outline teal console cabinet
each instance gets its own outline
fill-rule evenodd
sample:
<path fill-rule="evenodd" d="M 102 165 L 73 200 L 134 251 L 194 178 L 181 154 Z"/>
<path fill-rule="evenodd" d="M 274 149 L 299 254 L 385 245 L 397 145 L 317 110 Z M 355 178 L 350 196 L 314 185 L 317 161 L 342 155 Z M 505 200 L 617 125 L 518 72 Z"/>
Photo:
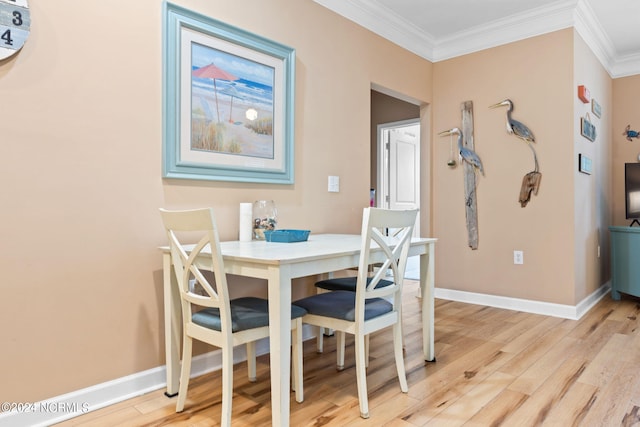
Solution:
<path fill-rule="evenodd" d="M 640 297 L 640 227 L 636 228 L 625 226 L 609 226 L 611 237 L 612 284 L 611 295 L 614 300 L 619 300 L 622 293 Z"/>

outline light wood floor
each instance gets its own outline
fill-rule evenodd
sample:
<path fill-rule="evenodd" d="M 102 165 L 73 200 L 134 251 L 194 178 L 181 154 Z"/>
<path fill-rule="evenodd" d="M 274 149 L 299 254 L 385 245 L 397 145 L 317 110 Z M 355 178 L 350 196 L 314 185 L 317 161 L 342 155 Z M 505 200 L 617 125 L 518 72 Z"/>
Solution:
<path fill-rule="evenodd" d="M 405 294 L 404 326 L 409 394 L 400 393 L 391 348 L 391 331 L 382 331 L 371 338 L 371 353 L 368 381 L 371 419 L 365 420 L 359 418 L 353 356 L 353 341 L 348 339 L 345 371 L 335 371 L 335 338 L 325 339 L 325 354 L 315 354 L 315 339 L 305 342 L 304 373 L 305 400 L 301 405 L 291 398 L 291 425 L 296 426 L 533 426 L 640 426 L 640 333 L 639 326 L 640 300 L 627 297 L 617 303 L 607 296 L 579 321 L 574 321 L 436 299 L 436 362 L 426 363 L 422 360 L 420 322 L 415 282 L 408 282 Z M 167 399 L 161 390 L 111 406 L 65 422 L 59 426 L 215 426 L 220 422 L 220 372 L 215 372 L 192 380 L 184 413 L 175 414 L 175 399 Z M 233 426 L 268 426 L 271 421 L 268 355 L 258 359 L 258 382 L 247 382 L 245 364 L 236 365 L 234 371 Z"/>

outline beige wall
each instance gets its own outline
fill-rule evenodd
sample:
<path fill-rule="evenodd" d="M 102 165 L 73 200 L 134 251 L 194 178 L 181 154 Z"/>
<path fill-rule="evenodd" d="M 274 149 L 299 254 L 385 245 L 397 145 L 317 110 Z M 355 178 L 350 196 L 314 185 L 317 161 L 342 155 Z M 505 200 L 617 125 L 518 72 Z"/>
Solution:
<path fill-rule="evenodd" d="M 157 208 L 215 207 L 224 240 L 237 238 L 239 202 L 273 198 L 278 206 L 281 227 L 308 227 L 314 232 L 359 232 L 362 207 L 368 206 L 371 84 L 376 84 L 425 103 L 431 103 L 432 64 L 309 1 L 261 0 L 208 2 L 192 0 L 174 2 L 296 49 L 295 185 L 283 186 L 161 179 L 162 103 L 162 74 L 161 1 L 153 0 L 101 2 L 30 1 L 33 29 L 22 53 L 0 64 L 0 92 L 2 96 L 2 166 L 0 170 L 4 208 L 2 219 L 0 322 L 3 326 L 1 359 L 3 398 L 8 401 L 36 401 L 162 365 L 163 361 L 161 260 L 157 247 L 165 243 Z M 327 193 L 327 175 L 340 175 L 341 193 Z M 264 285 L 256 282 L 250 291 L 264 292 Z M 294 296 L 306 292 L 304 285 L 294 291 Z M 353 159 L 361 159 L 361 167 L 354 168 Z"/>
<path fill-rule="evenodd" d="M 610 199 L 612 207 L 612 218 L 611 225 L 624 226 L 631 224 L 631 220 L 625 219 L 624 172 L 624 163 L 630 163 L 637 162 L 640 154 L 640 139 L 634 139 L 627 141 L 623 133 L 627 125 L 630 125 L 632 130 L 640 131 L 640 75 L 637 75 L 613 80 L 613 92 L 614 106 L 611 135 L 613 148 L 612 147 L 611 178 L 613 190 Z"/>
<path fill-rule="evenodd" d="M 467 245 L 462 168 L 450 169 L 447 165 L 450 137 L 435 137 L 433 144 L 434 197 L 435 235 L 439 238 L 436 262 L 437 287 L 562 304 L 574 304 L 573 229 L 573 99 L 571 95 L 573 84 L 573 30 L 564 30 L 434 64 L 434 133 L 461 125 L 460 103 L 469 100 L 474 102 L 474 134 L 475 148 L 483 162 L 487 175 L 478 179 L 477 197 L 479 248 L 472 251 Z M 539 192 L 523 209 L 518 202 L 522 177 L 534 169 L 533 155 L 526 144 L 505 131 L 506 108 L 488 109 L 489 105 L 499 102 L 508 97 L 515 103 L 513 117 L 527 125 L 534 133 L 542 178 Z M 524 265 L 513 265 L 513 250 L 524 250 Z M 536 56 L 531 52 L 545 52 Z"/>
<path fill-rule="evenodd" d="M 572 161 L 567 164 L 573 165 L 574 192 L 574 260 L 575 282 L 574 303 L 578 303 L 592 293 L 610 278 L 610 259 L 608 227 L 611 223 L 611 161 L 612 139 L 611 125 L 613 114 L 612 89 L 613 81 L 581 37 L 574 31 L 574 80 L 572 98 L 574 102 L 574 151 Z M 592 111 L 592 105 L 583 103 L 577 96 L 578 85 L 585 85 L 589 90 L 591 95 L 601 106 L 602 114 L 599 119 Z M 581 135 L 581 117 L 586 117 L 587 113 L 592 124 L 596 125 L 597 135 L 595 141 L 591 142 Z M 593 172 L 589 176 L 578 171 L 578 157 L 581 153 L 593 160 Z"/>
<path fill-rule="evenodd" d="M 483 160 L 487 175 L 479 178 L 478 199 L 479 248 L 475 252 L 467 247 L 462 168 L 450 169 L 447 165 L 449 138 L 434 141 L 434 198 L 435 232 L 439 240 L 436 271 L 439 287 L 464 291 L 570 305 L 579 304 L 609 279 L 608 226 L 610 222 L 610 177 L 612 101 L 612 80 L 579 35 L 572 28 L 435 64 L 434 69 L 434 132 L 461 125 L 460 104 L 468 99 L 474 102 L 474 138 L 476 150 Z M 533 168 L 532 154 L 523 142 L 504 131 L 505 110 L 488 110 L 487 106 L 509 97 L 515 104 L 513 118 L 524 122 L 534 133 L 542 178 L 540 190 L 524 209 L 517 203 L 522 177 Z M 596 141 L 591 143 L 580 135 L 580 120 L 592 107 L 577 100 L 577 87 L 585 84 L 603 108 L 601 119 L 589 113 L 598 133 Z M 578 172 L 578 153 L 586 154 L 593 160 L 594 172 L 589 176 Z M 513 265 L 513 250 L 524 250 L 524 266 Z M 545 52 L 541 56 L 531 52 Z"/>

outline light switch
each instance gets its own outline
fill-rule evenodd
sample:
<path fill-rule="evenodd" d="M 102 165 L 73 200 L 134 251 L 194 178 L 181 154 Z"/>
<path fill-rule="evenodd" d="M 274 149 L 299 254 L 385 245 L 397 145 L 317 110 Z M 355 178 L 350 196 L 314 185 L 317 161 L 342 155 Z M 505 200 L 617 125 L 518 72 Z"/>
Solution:
<path fill-rule="evenodd" d="M 329 176 L 328 179 L 328 191 L 331 192 L 339 192 L 339 176 Z"/>

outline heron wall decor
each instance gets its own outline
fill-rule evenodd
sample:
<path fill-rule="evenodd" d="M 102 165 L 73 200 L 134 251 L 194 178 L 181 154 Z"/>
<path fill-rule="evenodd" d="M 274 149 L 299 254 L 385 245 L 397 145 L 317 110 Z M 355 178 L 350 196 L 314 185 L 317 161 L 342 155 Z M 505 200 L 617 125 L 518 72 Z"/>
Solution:
<path fill-rule="evenodd" d="M 504 106 L 508 107 L 506 114 L 506 128 L 508 133 L 512 134 L 521 139 L 529 146 L 533 154 L 534 160 L 534 170 L 526 174 L 523 178 L 520 193 L 519 200 L 521 207 L 525 207 L 530 200 L 532 193 L 537 195 L 539 189 L 541 178 L 541 174 L 539 171 L 539 165 L 536 151 L 533 145 L 535 138 L 531 130 L 525 125 L 519 121 L 512 118 L 511 114 L 514 108 L 513 102 L 508 98 L 498 103 L 490 106 L 489 108 L 495 108 Z"/>
<path fill-rule="evenodd" d="M 477 177 L 480 172 L 484 177 L 484 168 L 481 159 L 474 150 L 473 135 L 473 105 L 472 101 L 466 101 L 461 104 L 462 116 L 462 125 L 460 129 L 456 127 L 439 133 L 440 136 L 457 135 L 457 145 L 460 162 L 463 168 L 464 176 L 465 212 L 468 235 L 468 244 L 470 248 L 474 250 L 478 248 L 477 191 Z M 447 164 L 452 168 L 451 157 Z"/>
<path fill-rule="evenodd" d="M 459 161 L 468 163 L 473 169 L 476 174 L 479 172 L 484 176 L 484 170 L 482 162 L 480 158 L 476 152 L 463 146 L 463 135 L 462 131 L 458 128 L 454 128 L 441 132 L 437 135 L 442 136 L 453 135 L 457 135 L 457 143 L 459 155 Z"/>

